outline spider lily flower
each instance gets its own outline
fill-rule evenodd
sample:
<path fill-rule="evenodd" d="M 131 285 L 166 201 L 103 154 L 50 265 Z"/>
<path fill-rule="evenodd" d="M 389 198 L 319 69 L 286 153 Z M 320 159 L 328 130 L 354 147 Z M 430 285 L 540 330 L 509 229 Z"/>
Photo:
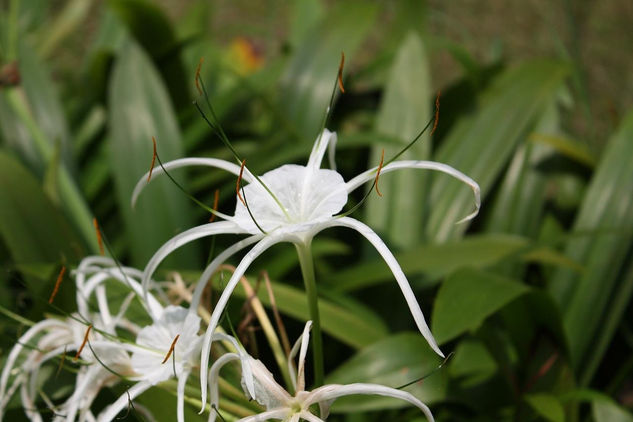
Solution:
<path fill-rule="evenodd" d="M 225 250 L 214 259 L 203 272 L 196 286 L 190 308 L 191 313 L 196 311 L 202 293 L 210 277 L 225 260 L 246 247 L 254 245 L 244 256 L 226 285 L 213 312 L 204 337 L 201 360 L 201 383 L 203 407 L 206 402 L 206 383 L 212 337 L 232 292 L 247 269 L 255 259 L 273 245 L 282 242 L 290 242 L 301 248 L 308 248 L 313 237 L 321 231 L 331 227 L 345 227 L 357 231 L 374 246 L 391 270 L 403 294 L 417 327 L 430 345 L 440 356 L 444 356 L 437 345 L 427 324 L 418 302 L 402 269 L 389 249 L 373 230 L 358 220 L 339 214 L 347 202 L 349 194 L 367 182 L 375 179 L 378 171 L 382 174 L 402 169 L 427 169 L 443 172 L 465 183 L 473 190 L 475 201 L 475 210 L 459 222 L 467 221 L 475 217 L 480 207 L 480 193 L 478 184 L 467 176 L 445 164 L 429 161 L 394 161 L 381 168 L 376 167 L 368 170 L 346 182 L 340 174 L 334 170 L 320 168 L 326 150 L 330 147 L 330 161 L 333 168 L 336 135 L 325 128 L 315 142 L 306 166 L 294 165 L 285 165 L 267 172 L 258 179 L 246 169 L 226 161 L 212 158 L 188 158 L 171 161 L 156 169 L 148 180 L 150 173 L 146 173 L 138 182 L 132 195 L 132 206 L 148 181 L 166 171 L 187 166 L 207 166 L 222 169 L 237 175 L 243 174 L 243 180 L 249 184 L 241 190 L 249 209 L 239 199 L 233 216 L 215 213 L 225 220 L 202 225 L 188 230 L 174 237 L 163 245 L 150 260 L 145 268 L 142 283 L 144 293 L 149 290 L 150 278 L 164 258 L 174 250 L 191 241 L 205 237 L 222 234 L 235 234 L 248 236 Z"/>
<path fill-rule="evenodd" d="M 434 421 L 433 415 L 427 406 L 408 392 L 376 384 L 359 383 L 344 385 L 332 384 L 322 386 L 311 391 L 306 391 L 304 371 L 311 321 L 308 321 L 301 336 L 294 345 L 290 353 L 289 366 L 292 376 L 293 387 L 296 392 L 293 396 L 277 383 L 272 375 L 262 362 L 251 357 L 243 352 L 239 358 L 242 365 L 242 372 L 253 378 L 254 393 L 245 388 L 247 381 L 243 378 L 242 384 L 246 395 L 266 408 L 264 412 L 257 415 L 242 418 L 237 422 L 258 422 L 273 419 L 296 422 L 302 419 L 311 422 L 322 422 L 327 419 L 331 405 L 336 399 L 344 396 L 357 394 L 368 395 L 378 395 L 397 398 L 407 401 L 419 408 L 430 422 Z M 232 360 L 225 355 L 213 364 L 209 378 L 210 398 L 211 406 L 217 409 L 219 402 L 217 380 L 217 375 L 222 366 Z M 309 408 L 313 405 L 319 405 L 320 417 L 313 414 Z M 291 367 L 298 352 L 299 354 L 296 376 Z M 216 412 L 212 411 L 208 422 L 214 422 L 216 418 Z"/>

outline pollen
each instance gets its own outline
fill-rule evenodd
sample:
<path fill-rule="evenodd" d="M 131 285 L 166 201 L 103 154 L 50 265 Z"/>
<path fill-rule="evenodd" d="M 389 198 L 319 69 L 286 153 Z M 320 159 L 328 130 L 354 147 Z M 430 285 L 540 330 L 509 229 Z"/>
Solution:
<path fill-rule="evenodd" d="M 100 252 L 100 255 L 105 255 L 102 236 L 101 233 L 98 222 L 96 218 L 93 218 L 93 225 L 95 229 L 96 233 L 97 240 Z"/>
<path fill-rule="evenodd" d="M 61 283 L 63 279 L 64 275 L 66 271 L 66 267 L 64 266 L 63 265 L 58 275 L 56 282 L 54 286 L 53 292 L 52 292 L 48 302 L 50 304 L 52 304 L 58 292 Z"/>
<path fill-rule="evenodd" d="M 344 89 L 342 77 L 343 77 L 343 73 L 344 63 L 345 59 L 344 52 L 341 52 L 341 60 L 339 65 L 338 74 L 338 85 L 341 92 L 341 93 L 345 93 L 345 89 Z"/>
<path fill-rule="evenodd" d="M 155 137 L 152 137 L 153 147 L 153 153 L 152 157 L 151 164 L 147 180 L 148 184 L 149 183 L 151 179 L 154 166 L 155 166 L 155 162 L 157 155 L 157 147 Z"/>
<path fill-rule="evenodd" d="M 378 182 L 381 170 L 383 166 L 384 160 L 384 149 L 383 149 L 381 154 L 381 158 L 377 171 L 374 184 L 375 184 L 375 189 L 378 195 L 381 197 L 383 196 L 378 187 Z"/>
<path fill-rule="evenodd" d="M 243 173 L 243 172 L 245 165 L 245 160 L 243 160 L 241 164 L 240 172 L 237 180 L 236 187 L 237 196 L 244 206 L 246 206 L 246 204 L 240 192 L 241 188 L 241 184 Z"/>
<path fill-rule="evenodd" d="M 83 341 L 81 345 L 77 351 L 75 357 L 74 356 L 74 361 L 78 361 L 77 360 L 79 357 L 84 348 L 86 343 L 87 343 L 90 332 L 93 326 L 91 325 L 89 325 L 85 333 Z"/>
<path fill-rule="evenodd" d="M 212 206 L 213 211 L 217 211 L 218 207 L 219 199 L 219 189 L 216 189 L 214 193 L 214 197 L 213 208 Z M 209 217 L 209 222 L 213 222 L 216 218 L 216 216 L 213 212 L 210 218 Z"/>
<path fill-rule="evenodd" d="M 172 354 L 174 350 L 176 344 L 179 338 L 180 334 L 176 335 L 165 357 L 162 362 L 162 364 L 165 364 L 168 360 Z"/>

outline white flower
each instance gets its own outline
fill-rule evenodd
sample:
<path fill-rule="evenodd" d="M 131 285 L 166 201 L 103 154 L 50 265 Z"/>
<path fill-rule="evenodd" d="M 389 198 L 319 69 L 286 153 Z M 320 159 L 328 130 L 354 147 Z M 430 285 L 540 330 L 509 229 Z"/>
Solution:
<path fill-rule="evenodd" d="M 308 344 L 311 321 L 307 322 L 302 337 L 295 343 L 290 355 L 289 368 L 292 376 L 293 387 L 296 392 L 294 396 L 289 393 L 275 381 L 273 376 L 261 361 L 255 359 L 248 355 L 240 349 L 240 356 L 230 359 L 230 355 L 225 355 L 216 361 L 212 367 L 209 378 L 210 400 L 212 407 L 217 408 L 219 402 L 217 382 L 217 375 L 222 366 L 231 360 L 240 359 L 242 367 L 243 377 L 242 383 L 246 394 L 267 409 L 264 413 L 243 418 L 237 422 L 250 422 L 265 421 L 273 419 L 296 422 L 302 419 L 311 422 L 322 422 L 327 419 L 331 404 L 339 397 L 356 394 L 389 396 L 407 401 L 419 408 L 430 422 L 434 421 L 432 414 L 427 406 L 408 392 L 376 384 L 368 384 L 360 383 L 344 385 L 331 384 L 320 387 L 312 391 L 305 391 L 304 367 Z M 299 357 L 295 377 L 291 365 L 298 351 Z M 315 404 L 319 405 L 320 418 L 311 412 L 310 407 Z M 212 411 L 208 422 L 214 422 L 216 418 L 216 412 Z M 252 387 L 248 388 L 249 380 L 244 374 L 252 378 Z"/>
<path fill-rule="evenodd" d="M 210 277 L 225 260 L 245 247 L 255 244 L 245 255 L 228 282 L 214 310 L 204 338 L 201 361 L 202 401 L 206 403 L 206 383 L 212 336 L 232 292 L 247 269 L 256 258 L 273 245 L 282 242 L 290 242 L 306 248 L 316 234 L 329 227 L 346 227 L 357 231 L 375 247 L 391 270 L 403 294 L 418 328 L 430 345 L 439 355 L 443 356 L 428 327 L 420 307 L 404 273 L 391 252 L 377 234 L 363 223 L 350 217 L 337 215 L 347 202 L 348 194 L 376 177 L 377 168 L 369 169 L 345 183 L 337 171 L 319 168 L 326 150 L 330 145 L 330 161 L 333 162 L 333 147 L 336 142 L 336 134 L 325 129 L 316 141 L 306 166 L 285 165 L 264 174 L 259 181 L 245 168 L 243 180 L 249 184 L 243 188 L 242 194 L 249 206 L 251 212 L 238 200 L 234 216 L 220 214 L 226 221 L 209 223 L 188 230 L 172 238 L 157 251 L 145 268 L 142 282 L 144 291 L 148 290 L 151 276 L 163 259 L 174 250 L 193 240 L 219 234 L 245 234 L 249 236 L 226 249 L 209 264 L 201 276 L 194 292 L 190 310 L 195 313 L 203 290 Z M 475 198 L 475 210 L 461 221 L 469 220 L 478 213 L 480 202 L 479 186 L 472 179 L 447 165 L 429 161 L 395 161 L 386 165 L 380 170 L 382 174 L 401 169 L 430 169 L 446 173 L 465 183 L 472 188 Z M 240 167 L 227 161 L 210 158 L 188 158 L 165 163 L 164 169 L 168 170 L 186 166 L 209 166 L 223 169 L 240 175 Z M 137 184 L 132 199 L 132 205 L 147 182 L 148 173 Z M 151 178 L 163 173 L 163 168 L 156 168 Z"/>

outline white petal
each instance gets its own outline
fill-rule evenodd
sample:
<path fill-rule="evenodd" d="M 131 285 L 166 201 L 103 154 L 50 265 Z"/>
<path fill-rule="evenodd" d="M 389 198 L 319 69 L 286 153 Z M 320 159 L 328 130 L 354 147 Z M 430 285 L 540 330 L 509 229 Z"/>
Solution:
<path fill-rule="evenodd" d="M 120 396 L 115 402 L 104 409 L 97 418 L 99 422 L 111 422 L 121 411 L 129 406 L 129 402 L 133 400 L 152 386 L 151 383 L 145 382 L 139 382 L 133 386 Z"/>
<path fill-rule="evenodd" d="M 310 330 L 312 325 L 312 321 L 307 321 L 305 325 L 304 330 L 300 338 L 296 341 L 291 350 L 288 359 L 288 368 L 295 391 L 300 392 L 305 390 L 305 376 L 304 371 L 305 359 L 309 342 L 310 334 Z M 300 345 L 301 349 L 299 360 L 297 367 L 297 374 L 295 378 L 293 368 L 293 361 L 298 351 Z"/>
<path fill-rule="evenodd" d="M 177 390 L 177 422 L 185 422 L 184 413 L 184 397 L 186 381 L 189 376 L 190 372 L 189 370 L 185 370 L 178 379 Z"/>
<path fill-rule="evenodd" d="M 198 306 L 199 306 L 202 294 L 212 276 L 223 263 L 234 254 L 246 247 L 260 240 L 264 235 L 260 233 L 259 235 L 251 236 L 236 243 L 226 249 L 215 258 L 209 264 L 205 269 L 199 278 L 194 291 L 192 295 L 192 299 L 189 308 L 191 312 L 197 313 Z"/>
<path fill-rule="evenodd" d="M 200 376 L 201 382 L 202 404 L 201 413 L 205 410 L 207 395 L 207 380 L 208 376 L 210 351 L 214 332 L 218 324 L 224 310 L 233 291 L 246 270 L 255 259 L 270 247 L 278 242 L 278 239 L 274 237 L 265 237 L 248 252 L 241 261 L 223 291 L 214 309 L 204 337 L 201 356 L 201 371 Z"/>
<path fill-rule="evenodd" d="M 240 166 L 227 161 L 213 158 L 185 158 L 181 159 L 173 160 L 163 164 L 163 166 L 157 165 L 154 167 L 150 181 L 154 179 L 158 176 L 164 173 L 163 167 L 169 171 L 177 168 L 189 166 L 205 166 L 217 168 L 225 170 L 238 176 L 240 172 Z M 137 183 L 132 194 L 131 203 L 132 207 L 134 207 L 140 193 L 148 183 L 147 179 L 150 173 L 149 171 L 143 175 Z M 247 182 L 252 182 L 252 177 L 249 172 L 244 172 L 242 177 Z"/>
<path fill-rule="evenodd" d="M 266 409 L 270 409 L 287 406 L 292 399 L 289 393 L 275 381 L 273 374 L 269 371 L 261 361 L 251 358 L 253 357 L 248 356 L 249 363 L 255 382 L 255 395 L 251 397 L 260 404 L 266 407 Z"/>
<path fill-rule="evenodd" d="M 405 160 L 392 162 L 381 169 L 381 174 L 387 173 L 399 169 L 425 169 L 439 171 L 447 174 L 461 181 L 471 187 L 474 193 L 475 205 L 475 210 L 464 218 L 457 222 L 457 224 L 467 221 L 475 217 L 479 211 L 481 202 L 479 185 L 475 181 L 469 177 L 450 166 L 445 164 L 431 161 L 424 161 Z M 376 175 L 377 167 L 365 171 L 347 182 L 347 193 L 351 192 L 365 183 L 374 179 Z"/>
<path fill-rule="evenodd" d="M 220 234 L 239 234 L 243 231 L 232 222 L 222 221 L 202 225 L 188 230 L 175 236 L 165 243 L 152 257 L 145 268 L 143 274 L 142 285 L 145 301 L 148 301 L 150 282 L 150 278 L 161 262 L 172 252 L 182 246 L 194 240 L 204 237 Z M 151 317 L 156 318 L 155 314 Z"/>
<path fill-rule="evenodd" d="M 208 422 L 215 422 L 217 414 L 215 409 L 218 409 L 219 403 L 219 387 L 218 383 L 219 371 L 225 364 L 236 360 L 240 360 L 240 356 L 236 353 L 226 353 L 216 360 L 211 367 L 208 378 L 209 392 L 211 409 Z"/>
<path fill-rule="evenodd" d="M 255 415 L 239 419 L 237 422 L 265 422 L 271 419 L 281 420 L 285 419 L 288 415 L 288 409 L 284 408 L 279 409 L 274 409 Z"/>
<path fill-rule="evenodd" d="M 309 412 L 308 410 L 303 410 L 298 416 L 303 419 L 309 422 L 324 422 L 324 419 L 322 419 Z M 298 417 L 297 420 L 299 420 Z"/>
<path fill-rule="evenodd" d="M 305 405 L 323 402 L 331 402 L 336 399 L 343 396 L 359 394 L 366 395 L 377 395 L 397 398 L 408 402 L 419 408 L 425 415 L 429 422 L 435 422 L 432 414 L 427 406 L 408 392 L 376 384 L 367 384 L 357 383 L 359 384 L 339 385 L 326 385 L 312 391 L 305 401 Z M 327 417 L 327 414 L 322 416 Z"/>
<path fill-rule="evenodd" d="M 324 129 L 322 133 L 318 137 L 313 146 L 308 162 L 307 167 L 313 170 L 313 171 L 319 169 L 321 166 L 323 157 L 327 148 L 330 143 L 336 146 L 337 137 L 335 132 L 331 132 L 327 129 Z"/>
<path fill-rule="evenodd" d="M 444 357 L 428 327 L 421 309 L 406 277 L 396 259 L 388 248 L 376 233 L 363 223 L 354 219 L 347 217 L 337 219 L 333 220 L 332 225 L 347 227 L 351 228 L 357 231 L 367 239 L 372 244 L 382 257 L 391 270 L 403 294 L 418 328 L 433 350 L 441 356 Z"/>

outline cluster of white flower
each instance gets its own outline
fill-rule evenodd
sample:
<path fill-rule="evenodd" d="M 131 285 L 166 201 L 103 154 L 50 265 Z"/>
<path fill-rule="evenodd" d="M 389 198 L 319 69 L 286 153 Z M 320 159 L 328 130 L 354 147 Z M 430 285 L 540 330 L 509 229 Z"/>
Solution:
<path fill-rule="evenodd" d="M 321 421 L 327 418 L 330 404 L 338 397 L 353 394 L 373 394 L 395 397 L 414 404 L 432 421 L 433 417 L 427 406 L 407 392 L 375 384 L 327 385 L 305 391 L 304 365 L 311 323 L 306 324 L 304 332 L 293 348 L 289 362 L 299 353 L 296 374 L 292 368 L 294 396 L 281 387 L 262 363 L 248 355 L 234 338 L 217 331 L 221 316 L 235 287 L 253 261 L 274 244 L 288 242 L 307 249 L 316 234 L 329 227 L 346 227 L 357 231 L 373 245 L 391 269 L 420 332 L 436 352 L 443 356 L 428 327 L 418 302 L 402 270 L 393 255 L 376 233 L 363 223 L 340 213 L 347 202 L 349 193 L 381 174 L 400 169 L 430 169 L 446 173 L 471 186 L 475 197 L 475 210 L 464 219 L 471 219 L 477 214 L 480 203 L 478 184 L 448 165 L 427 161 L 394 161 L 382 167 L 371 169 L 346 182 L 334 169 L 321 169 L 321 164 L 326 150 L 330 147 L 330 166 L 334 168 L 333 151 L 337 135 L 325 129 L 315 142 L 307 166 L 284 165 L 257 178 L 247 170 L 227 161 L 208 158 L 187 158 L 166 163 L 141 179 L 133 195 L 133 203 L 145 185 L 148 177 L 152 179 L 166 171 L 185 166 L 210 166 L 241 175 L 248 185 L 241 190 L 246 202 L 239 197 L 233 217 L 218 213 L 225 221 L 214 222 L 190 229 L 172 238 L 155 253 L 143 271 L 119 266 L 111 258 L 87 257 L 74 272 L 77 292 L 77 313 L 65 319 L 48 319 L 35 324 L 18 341 L 7 359 L 0 381 L 0 420 L 13 393 L 19 390 L 25 412 L 33 421 L 42 419 L 36 407 L 38 377 L 43 364 L 75 352 L 76 383 L 74 393 L 59 406 L 44 397 L 46 404 L 57 420 L 111 421 L 127 408 L 138 395 L 173 376 L 177 378 L 177 420 L 184 421 L 185 384 L 192 370 L 199 368 L 202 409 L 207 409 L 207 399 L 211 402 L 210 421 L 215 420 L 218 406 L 218 384 L 220 367 L 231 361 L 239 361 L 242 369 L 242 384 L 246 395 L 265 407 L 263 413 L 241 419 L 241 421 L 263 421 L 267 419 Z M 166 296 L 152 279 L 152 275 L 164 258 L 177 248 L 193 240 L 219 234 L 248 235 L 222 252 L 206 267 L 195 287 L 188 309 L 160 303 Z M 226 285 L 208 322 L 204 335 L 199 335 L 201 320 L 197 313 L 202 294 L 209 279 L 229 257 L 251 245 Z M 124 381 L 135 382 L 115 402 L 94 414 L 91 407 L 101 388 Z M 130 291 L 115 312 L 110 307 L 106 282 L 123 284 Z M 147 314 L 148 326 L 142 327 L 126 315 L 133 301 L 140 303 Z M 234 350 L 221 355 L 209 369 L 211 346 L 215 339 L 231 345 Z M 319 404 L 320 417 L 313 414 L 309 407 Z"/>

